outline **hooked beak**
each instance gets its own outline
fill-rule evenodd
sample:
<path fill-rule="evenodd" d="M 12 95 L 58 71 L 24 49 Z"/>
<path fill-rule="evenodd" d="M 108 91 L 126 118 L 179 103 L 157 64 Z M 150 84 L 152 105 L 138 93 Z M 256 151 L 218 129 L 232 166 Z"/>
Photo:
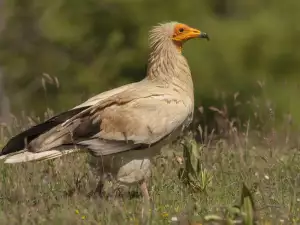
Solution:
<path fill-rule="evenodd" d="M 204 32 L 202 32 L 199 30 L 192 28 L 191 28 L 188 33 L 187 36 L 190 38 L 188 39 L 193 38 L 203 38 L 208 40 L 208 41 L 210 40 L 208 34 Z"/>
<path fill-rule="evenodd" d="M 203 38 L 208 40 L 209 41 L 210 39 L 207 33 L 203 32 L 200 31 L 200 30 L 192 28 L 190 28 L 190 29 L 186 31 L 187 32 L 183 34 L 181 38 L 185 41 L 190 39 L 197 38 Z"/>
<path fill-rule="evenodd" d="M 202 38 L 207 39 L 208 42 L 210 39 L 207 33 L 203 32 L 201 32 L 199 36 L 199 38 Z"/>

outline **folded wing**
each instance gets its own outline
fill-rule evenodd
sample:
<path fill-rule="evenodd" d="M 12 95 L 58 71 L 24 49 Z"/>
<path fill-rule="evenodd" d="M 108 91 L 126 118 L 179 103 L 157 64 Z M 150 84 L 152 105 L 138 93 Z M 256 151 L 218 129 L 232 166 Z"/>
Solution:
<path fill-rule="evenodd" d="M 184 124 L 188 117 L 191 110 L 183 101 L 179 100 L 178 96 L 161 92 L 150 91 L 146 91 L 142 93 L 135 90 L 128 90 L 118 94 L 109 97 L 100 99 L 96 104 L 87 108 L 82 107 L 79 113 L 74 115 L 63 123 L 56 126 L 39 135 L 30 142 L 27 147 L 28 151 L 32 153 L 38 153 L 45 159 L 47 159 L 47 154 L 41 154 L 43 152 L 59 149 L 62 151 L 73 146 L 87 149 L 95 156 L 108 155 L 120 152 L 136 149 L 142 149 L 159 141 L 169 135 L 177 128 Z M 60 155 L 58 150 L 55 154 L 49 154 L 49 158 Z"/>

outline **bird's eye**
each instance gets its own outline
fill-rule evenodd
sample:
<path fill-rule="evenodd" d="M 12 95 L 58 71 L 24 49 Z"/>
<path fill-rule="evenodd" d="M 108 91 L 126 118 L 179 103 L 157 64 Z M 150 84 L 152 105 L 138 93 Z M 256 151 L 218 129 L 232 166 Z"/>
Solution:
<path fill-rule="evenodd" d="M 184 30 L 184 28 L 180 28 L 179 31 L 181 34 Z"/>

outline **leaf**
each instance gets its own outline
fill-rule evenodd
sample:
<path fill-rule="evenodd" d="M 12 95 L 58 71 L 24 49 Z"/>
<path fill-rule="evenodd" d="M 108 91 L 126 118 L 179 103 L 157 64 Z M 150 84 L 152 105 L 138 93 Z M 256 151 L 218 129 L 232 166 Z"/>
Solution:
<path fill-rule="evenodd" d="M 183 153 L 185 165 L 184 172 L 178 173 L 183 176 L 181 177 L 184 179 L 182 179 L 184 183 L 189 185 L 193 190 L 194 191 L 205 191 L 206 188 L 211 185 L 212 177 L 212 175 L 206 170 L 203 167 L 201 163 L 201 153 L 200 153 L 203 149 L 203 147 L 198 147 L 197 143 L 194 139 L 190 138 L 185 138 L 183 142 L 182 143 L 184 148 L 184 152 Z"/>
<path fill-rule="evenodd" d="M 233 207 L 228 207 L 227 210 L 229 214 L 235 217 L 238 215 L 240 215 L 241 211 L 239 207 L 231 206 Z"/>
<path fill-rule="evenodd" d="M 217 215 L 208 215 L 204 217 L 204 220 L 209 221 L 223 221 L 225 220 L 221 217 Z"/>
<path fill-rule="evenodd" d="M 243 184 L 241 200 L 241 208 L 242 212 L 244 212 L 243 218 L 244 218 L 245 225 L 253 225 L 254 223 L 254 210 L 255 210 L 253 198 L 250 192 L 250 191 L 244 183 Z"/>
<path fill-rule="evenodd" d="M 246 187 L 245 183 L 243 183 L 242 193 L 241 200 L 241 206 L 245 205 L 244 204 L 244 201 L 249 198 L 250 201 L 253 209 L 255 209 L 254 205 L 254 201 L 251 193 L 247 186 Z"/>

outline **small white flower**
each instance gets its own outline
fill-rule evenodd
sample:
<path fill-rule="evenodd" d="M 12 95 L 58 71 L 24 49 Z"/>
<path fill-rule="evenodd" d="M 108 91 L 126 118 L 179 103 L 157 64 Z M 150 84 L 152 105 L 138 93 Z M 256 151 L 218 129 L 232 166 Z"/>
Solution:
<path fill-rule="evenodd" d="M 268 175 L 266 175 L 264 176 L 266 180 L 269 180 L 270 179 Z"/>
<path fill-rule="evenodd" d="M 178 220 L 179 219 L 175 216 L 171 218 L 172 223 L 173 222 L 177 222 Z"/>

